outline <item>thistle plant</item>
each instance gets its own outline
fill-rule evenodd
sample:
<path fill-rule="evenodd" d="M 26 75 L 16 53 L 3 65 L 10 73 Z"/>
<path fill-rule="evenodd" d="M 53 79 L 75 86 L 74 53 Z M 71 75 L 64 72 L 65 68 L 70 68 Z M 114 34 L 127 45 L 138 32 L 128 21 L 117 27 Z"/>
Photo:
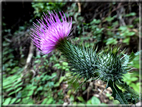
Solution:
<path fill-rule="evenodd" d="M 132 90 L 122 79 L 123 74 L 127 73 L 129 70 L 128 66 L 127 68 L 128 61 L 125 60 L 131 60 L 126 58 L 123 54 L 118 54 L 119 52 L 119 48 L 111 48 L 110 47 L 108 51 L 101 50 L 103 51 L 97 52 L 97 49 L 95 50 L 88 48 L 77 46 L 76 46 L 68 40 L 68 37 L 71 31 L 72 23 L 72 19 L 70 18 L 67 19 L 64 13 L 59 12 L 62 22 L 60 19 L 57 13 L 55 12 L 48 12 L 49 15 L 44 14 L 42 20 L 37 20 L 38 24 L 34 23 L 34 27 L 31 31 L 31 38 L 34 44 L 43 54 L 47 54 L 56 49 L 62 52 L 62 53 L 67 59 L 72 69 L 71 71 L 74 75 L 78 75 L 79 78 L 83 78 L 87 80 L 91 78 L 96 79 L 96 77 L 106 82 L 107 82 L 107 84 L 106 88 L 111 87 L 112 91 L 113 91 L 112 95 L 114 99 L 119 100 L 121 104 L 137 103 L 135 102 L 137 101 L 139 95 Z M 125 92 L 122 92 L 120 88 L 118 88 L 118 86 L 125 90 Z"/>

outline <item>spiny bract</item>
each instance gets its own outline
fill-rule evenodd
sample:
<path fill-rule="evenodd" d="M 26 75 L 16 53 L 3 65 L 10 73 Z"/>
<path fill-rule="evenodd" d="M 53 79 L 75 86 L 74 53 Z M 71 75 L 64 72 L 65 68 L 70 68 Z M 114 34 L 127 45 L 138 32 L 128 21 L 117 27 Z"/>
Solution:
<path fill-rule="evenodd" d="M 118 49 L 116 48 L 112 49 L 109 49 L 109 51 L 105 52 L 104 51 L 100 53 L 97 67 L 98 67 L 97 73 L 98 71 L 99 75 L 99 78 L 105 81 L 108 81 L 109 79 L 113 81 L 117 80 L 121 80 L 122 79 L 122 75 L 126 73 L 128 69 L 123 63 L 124 62 L 124 58 L 121 58 L 121 54 L 118 55 L 118 51 L 119 47 Z"/>

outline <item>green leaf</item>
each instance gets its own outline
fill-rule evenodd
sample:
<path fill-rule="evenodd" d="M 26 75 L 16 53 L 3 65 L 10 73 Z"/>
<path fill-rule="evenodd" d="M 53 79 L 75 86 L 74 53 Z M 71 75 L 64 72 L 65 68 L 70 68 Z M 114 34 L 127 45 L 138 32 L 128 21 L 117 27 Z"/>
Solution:
<path fill-rule="evenodd" d="M 63 62 L 62 65 L 64 66 L 68 66 L 68 63 L 67 62 Z"/>
<path fill-rule="evenodd" d="M 31 86 L 33 87 L 29 88 L 33 90 L 37 88 L 37 86 Z"/>
<path fill-rule="evenodd" d="M 117 40 L 113 38 L 109 38 L 109 40 L 108 38 L 106 43 L 107 45 L 112 44 L 117 44 Z"/>
<path fill-rule="evenodd" d="M 113 27 L 118 25 L 118 21 L 115 21 L 112 25 Z"/>
<path fill-rule="evenodd" d="M 23 83 L 22 82 L 20 83 L 15 85 L 14 88 L 16 88 L 22 85 Z"/>
<path fill-rule="evenodd" d="M 123 40 L 123 43 L 127 43 L 125 44 L 129 45 L 130 38 L 127 38 Z"/>
<path fill-rule="evenodd" d="M 61 76 L 63 77 L 60 77 L 59 83 L 58 81 L 54 86 L 54 87 L 58 87 L 60 84 L 65 78 L 65 76 Z"/>
<path fill-rule="evenodd" d="M 34 104 L 34 102 L 30 97 L 26 97 L 22 99 L 22 104 Z"/>
<path fill-rule="evenodd" d="M 9 96 L 15 93 L 15 91 L 13 91 L 7 95 L 9 95 Z"/>
<path fill-rule="evenodd" d="M 23 87 L 19 87 L 18 90 L 17 88 L 15 92 L 19 92 L 22 88 Z"/>
<path fill-rule="evenodd" d="M 15 89 L 14 87 L 10 87 L 9 89 L 6 89 L 7 92 Z"/>
<path fill-rule="evenodd" d="M 30 92 L 26 95 L 29 96 L 33 95 L 33 93 L 35 91 L 32 90 L 33 91 L 28 91 Z"/>
<path fill-rule="evenodd" d="M 58 63 L 53 66 L 53 67 L 57 67 L 62 66 Z"/>
<path fill-rule="evenodd" d="M 23 88 L 21 87 L 19 87 L 19 88 L 14 91 L 13 91 L 7 95 L 11 95 L 18 92 Z"/>
<path fill-rule="evenodd" d="M 139 79 L 137 77 L 133 77 L 132 76 L 131 81 L 135 81 Z"/>
<path fill-rule="evenodd" d="M 59 83 L 61 83 L 65 78 L 65 76 L 61 76 L 63 77 L 60 77 Z"/>
<path fill-rule="evenodd" d="M 8 98 L 4 101 L 3 105 L 8 105 L 10 103 L 11 99 L 12 98 Z"/>
<path fill-rule="evenodd" d="M 101 20 L 93 19 L 93 21 L 89 24 L 98 24 L 102 21 Z"/>
<path fill-rule="evenodd" d="M 120 25 L 119 30 L 126 31 L 128 29 L 127 26 L 121 26 Z"/>
<path fill-rule="evenodd" d="M 40 65 L 41 61 L 42 60 L 36 60 L 35 63 L 39 63 Z"/>
<path fill-rule="evenodd" d="M 56 77 L 57 74 L 56 73 L 52 73 L 51 77 L 53 78 Z"/>
<path fill-rule="evenodd" d="M 53 87 L 54 86 L 54 82 L 49 82 L 47 83 L 49 87 Z"/>
<path fill-rule="evenodd" d="M 36 90 L 38 91 L 43 90 L 43 87 L 41 86 Z"/>
<path fill-rule="evenodd" d="M 73 102 L 75 98 L 74 97 L 72 94 L 70 97 L 70 101 Z"/>
<path fill-rule="evenodd" d="M 125 15 L 125 17 L 135 16 L 137 14 L 135 12 L 131 12 L 131 13 Z"/>
<path fill-rule="evenodd" d="M 127 36 L 131 36 L 135 35 L 135 32 L 131 32 L 127 33 Z"/>
<path fill-rule="evenodd" d="M 14 103 L 17 99 L 18 98 L 13 98 L 11 102 L 10 103 L 10 104 L 14 104 Z"/>
<path fill-rule="evenodd" d="M 50 99 L 49 98 L 46 104 L 52 104 L 52 103 L 54 100 L 52 96 Z"/>
<path fill-rule="evenodd" d="M 58 81 L 54 86 L 54 87 L 58 87 L 60 85 Z"/>
<path fill-rule="evenodd" d="M 91 99 L 92 104 L 100 104 L 100 100 L 96 97 L 94 95 Z"/>
<path fill-rule="evenodd" d="M 42 103 L 43 104 L 51 104 L 54 100 L 52 97 L 51 98 L 47 99 L 49 98 L 45 98 Z"/>
<path fill-rule="evenodd" d="M 87 104 L 92 104 L 91 100 L 89 100 L 88 99 Z"/>
<path fill-rule="evenodd" d="M 78 99 L 78 100 L 82 102 L 85 102 L 85 100 L 80 96 L 76 98 Z"/>
<path fill-rule="evenodd" d="M 139 93 L 140 87 L 140 82 L 139 82 L 135 84 L 133 83 L 129 86 L 133 87 L 134 90 Z"/>
<path fill-rule="evenodd" d="M 106 21 L 111 22 L 113 20 L 115 20 L 113 19 L 117 16 L 110 17 L 112 16 L 110 16 L 105 19 Z"/>

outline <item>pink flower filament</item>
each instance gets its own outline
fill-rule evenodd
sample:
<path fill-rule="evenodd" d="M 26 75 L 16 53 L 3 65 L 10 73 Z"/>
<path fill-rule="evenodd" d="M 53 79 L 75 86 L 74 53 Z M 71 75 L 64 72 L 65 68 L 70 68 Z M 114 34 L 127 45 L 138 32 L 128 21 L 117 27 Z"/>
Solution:
<path fill-rule="evenodd" d="M 39 24 L 40 25 L 38 25 L 34 23 L 33 22 L 34 28 L 30 30 L 32 30 L 31 34 L 31 38 L 34 44 L 42 53 L 47 54 L 49 53 L 55 49 L 57 44 L 61 41 L 59 40 L 66 38 L 69 34 L 71 30 L 72 24 L 72 18 L 68 23 L 65 15 L 63 12 L 63 16 L 59 11 L 62 21 L 63 22 L 61 22 L 59 17 L 56 12 L 52 13 L 54 12 L 48 12 L 49 14 L 49 16 L 45 14 L 44 15 L 42 20 L 37 20 Z M 69 21 L 69 18 L 68 19 Z"/>

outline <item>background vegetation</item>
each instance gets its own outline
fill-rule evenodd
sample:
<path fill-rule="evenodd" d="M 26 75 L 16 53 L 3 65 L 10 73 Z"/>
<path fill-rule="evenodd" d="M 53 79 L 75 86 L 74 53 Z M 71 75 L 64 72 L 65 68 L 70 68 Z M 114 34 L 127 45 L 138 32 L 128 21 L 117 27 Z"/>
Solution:
<path fill-rule="evenodd" d="M 32 22 L 36 22 L 36 19 L 40 19 L 44 12 L 51 11 L 55 10 L 56 12 L 60 11 L 64 12 L 73 18 L 73 26 L 70 39 L 71 39 L 72 43 L 79 45 L 84 45 L 90 48 L 98 47 L 98 51 L 102 49 L 106 46 L 121 46 L 120 51 L 125 49 L 129 57 L 130 52 L 134 52 L 136 56 L 133 61 L 128 65 L 133 68 L 129 73 L 125 74 L 123 78 L 134 90 L 138 92 L 140 91 L 139 86 L 140 86 L 139 77 L 139 53 L 140 55 L 139 46 L 139 37 L 138 33 L 139 31 L 138 27 L 139 23 L 139 15 L 138 13 L 139 9 L 138 3 L 134 2 L 129 3 L 127 2 L 121 2 L 123 3 L 115 2 L 102 3 L 96 2 L 57 2 L 31 2 L 23 2 L 18 4 L 23 6 L 18 8 L 22 10 L 21 14 L 17 14 L 16 8 L 12 16 L 8 15 L 12 10 L 10 8 L 6 8 L 11 5 L 17 7 L 17 3 L 3 2 L 2 5 L 3 6 L 2 10 L 2 46 L 3 50 L 2 55 L 2 62 L 3 80 L 2 84 L 3 90 L 2 89 L 3 94 L 2 99 L 3 105 L 14 104 L 83 104 L 119 104 L 119 102 L 115 100 L 111 96 L 112 91 L 111 88 L 105 89 L 106 83 L 100 80 L 92 80 L 88 81 L 78 88 L 83 82 L 83 78 L 79 79 L 75 78 L 70 72 L 69 64 L 65 58 L 61 55 L 61 53 L 55 50 L 51 53 L 47 55 L 43 55 L 38 52 L 31 42 L 29 32 L 30 34 L 30 28 L 32 28 Z M 41 0 L 34 0 L 37 1 Z"/>

